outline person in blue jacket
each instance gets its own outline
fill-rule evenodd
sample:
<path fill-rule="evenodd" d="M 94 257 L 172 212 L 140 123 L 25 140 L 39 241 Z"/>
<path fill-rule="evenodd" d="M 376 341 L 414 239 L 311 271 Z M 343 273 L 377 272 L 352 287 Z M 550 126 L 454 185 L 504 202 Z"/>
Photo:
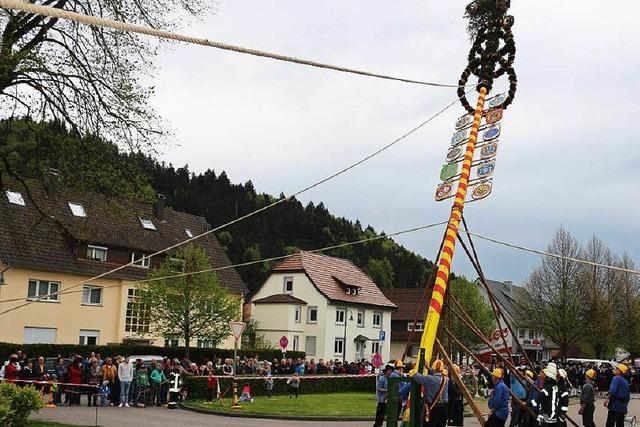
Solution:
<path fill-rule="evenodd" d="M 488 404 L 490 411 L 490 415 L 484 427 L 504 427 L 509 414 L 509 401 L 510 395 L 509 390 L 504 382 L 504 371 L 497 367 L 492 373 L 492 381 L 494 386 L 489 399 Z"/>
<path fill-rule="evenodd" d="M 603 405 L 608 409 L 608 413 L 606 423 L 606 427 L 624 427 L 624 422 L 630 396 L 629 384 L 624 376 L 629 368 L 625 364 L 619 364 L 615 370 L 615 375 L 611 382 L 608 394 L 608 398 Z"/>

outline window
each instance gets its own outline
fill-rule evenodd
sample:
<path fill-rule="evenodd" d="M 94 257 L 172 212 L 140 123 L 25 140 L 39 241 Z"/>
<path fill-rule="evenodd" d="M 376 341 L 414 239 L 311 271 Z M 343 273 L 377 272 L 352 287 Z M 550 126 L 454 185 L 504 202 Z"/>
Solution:
<path fill-rule="evenodd" d="M 165 339 L 164 342 L 164 346 L 167 347 L 178 347 L 179 343 L 179 340 L 177 339 Z"/>
<path fill-rule="evenodd" d="M 523 329 L 519 329 L 518 331 L 518 335 L 519 339 L 524 339 L 526 335 L 526 331 Z"/>
<path fill-rule="evenodd" d="M 59 301 L 59 294 L 56 293 L 59 291 L 60 283 L 56 282 L 30 279 L 28 283 L 28 292 L 27 299 L 36 299 L 40 301 Z"/>
<path fill-rule="evenodd" d="M 423 327 L 424 323 L 422 322 L 416 322 L 415 331 L 423 331 Z M 414 330 L 413 325 L 414 327 L 414 323 L 413 321 L 409 321 L 407 324 L 407 330 L 410 331 Z"/>
<path fill-rule="evenodd" d="M 529 339 L 534 339 L 534 332 L 531 330 L 527 331 L 529 332 Z"/>
<path fill-rule="evenodd" d="M 56 340 L 57 329 L 55 328 L 27 327 L 24 327 L 24 344 L 54 344 Z"/>
<path fill-rule="evenodd" d="M 292 293 L 293 291 L 293 277 L 285 277 L 284 280 L 283 285 L 284 289 L 284 293 Z"/>
<path fill-rule="evenodd" d="M 92 260 L 101 261 L 105 262 L 107 259 L 107 248 L 103 247 L 93 246 L 89 245 L 87 249 L 87 258 Z"/>
<path fill-rule="evenodd" d="M 316 355 L 316 350 L 317 340 L 315 336 L 308 336 L 306 337 L 305 348 L 305 352 L 307 356 L 312 356 Z"/>
<path fill-rule="evenodd" d="M 373 319 L 372 323 L 373 327 L 380 328 L 381 328 L 382 322 L 382 313 L 380 312 L 374 312 L 373 315 Z"/>
<path fill-rule="evenodd" d="M 300 323 L 301 321 L 301 306 L 295 306 L 295 313 L 294 318 L 296 323 Z"/>
<path fill-rule="evenodd" d="M 136 297 L 140 296 L 140 289 L 130 288 L 128 291 L 128 295 L 125 320 L 125 332 L 131 332 L 144 333 L 149 332 L 148 312 L 147 308 L 136 303 Z"/>
<path fill-rule="evenodd" d="M 337 356 L 342 356 L 344 351 L 344 339 L 342 338 L 335 338 L 334 343 L 334 354 Z"/>
<path fill-rule="evenodd" d="M 359 289 L 358 287 L 348 286 L 346 288 L 345 286 L 345 291 L 347 294 L 354 295 L 358 295 L 359 293 Z"/>
<path fill-rule="evenodd" d="M 213 348 L 213 341 L 209 340 L 204 340 L 198 339 L 197 342 L 197 347 L 200 348 Z"/>
<path fill-rule="evenodd" d="M 103 291 L 102 287 L 86 285 L 83 287 L 83 291 L 82 304 L 85 305 L 102 305 L 102 291 Z"/>
<path fill-rule="evenodd" d="M 336 324 L 341 324 L 342 326 L 345 322 L 345 309 L 341 308 L 337 308 L 336 311 Z"/>
<path fill-rule="evenodd" d="M 151 258 L 146 256 L 144 253 L 140 252 L 135 252 L 135 251 L 131 253 L 131 261 L 133 265 L 138 266 L 144 268 L 149 268 L 150 266 L 150 262 Z"/>
<path fill-rule="evenodd" d="M 292 347 L 293 351 L 298 351 L 299 349 L 299 336 L 294 334 L 292 342 Z"/>
<path fill-rule="evenodd" d="M 9 203 L 16 205 L 24 206 L 26 205 L 23 197 L 21 193 L 19 192 L 7 190 L 5 193 Z"/>
<path fill-rule="evenodd" d="M 378 341 L 373 341 L 372 344 L 372 354 L 379 354 L 380 352 L 380 342 Z"/>
<path fill-rule="evenodd" d="M 317 323 L 318 309 L 318 308 L 314 306 L 315 307 L 308 307 L 307 312 L 308 314 L 307 319 L 307 323 Z"/>
<path fill-rule="evenodd" d="M 84 207 L 80 204 L 76 203 L 68 202 L 68 205 L 73 215 L 77 217 L 86 217 L 86 213 Z"/>
<path fill-rule="evenodd" d="M 99 341 L 99 330 L 82 330 L 81 328 L 79 336 L 79 345 L 97 345 Z"/>
<path fill-rule="evenodd" d="M 151 220 L 143 218 L 139 218 L 141 224 L 144 229 L 149 230 L 155 231 L 157 230 L 154 224 Z"/>
<path fill-rule="evenodd" d="M 412 357 L 417 357 L 419 352 L 420 348 L 419 344 L 412 344 L 409 351 L 409 355 Z"/>
<path fill-rule="evenodd" d="M 364 327 L 365 325 L 365 311 L 363 310 L 358 310 L 357 313 L 357 326 L 360 327 Z"/>
<path fill-rule="evenodd" d="M 187 234 L 188 238 L 193 238 L 194 235 L 193 234 L 191 230 L 187 228 L 184 229 L 186 236 Z"/>

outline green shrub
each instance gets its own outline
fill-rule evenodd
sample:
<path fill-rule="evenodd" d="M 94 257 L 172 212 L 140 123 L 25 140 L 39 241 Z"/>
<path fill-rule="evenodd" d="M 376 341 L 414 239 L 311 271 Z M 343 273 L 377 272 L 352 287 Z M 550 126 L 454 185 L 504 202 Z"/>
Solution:
<path fill-rule="evenodd" d="M 325 378 L 301 377 L 301 381 L 299 391 L 300 394 L 311 394 L 345 392 L 368 392 L 375 393 L 376 387 L 376 378 L 372 376 L 364 377 L 347 377 L 336 375 L 335 377 Z M 184 384 L 188 391 L 188 399 L 202 399 L 206 398 L 207 382 L 207 377 L 187 377 L 184 378 Z M 265 377 L 238 377 L 237 382 L 238 394 L 240 394 L 244 384 L 249 384 L 252 391 L 252 396 L 266 396 L 265 381 Z M 274 386 L 273 391 L 274 395 L 285 395 L 289 393 L 286 377 L 282 377 L 274 376 Z M 231 397 L 233 391 L 231 387 L 232 381 L 230 378 L 220 378 L 220 390 L 226 398 Z"/>
<path fill-rule="evenodd" d="M 17 387 L 16 385 L 8 383 L 0 383 L 0 426 L 17 427 L 25 426 L 31 412 L 37 411 L 43 407 L 43 404 L 40 393 L 30 386 L 26 387 Z"/>
<path fill-rule="evenodd" d="M 67 357 L 73 354 L 87 355 L 92 351 L 99 353 L 102 357 L 120 355 L 156 355 L 174 358 L 180 358 L 184 356 L 184 347 L 167 347 L 136 345 L 114 345 L 88 346 L 57 344 L 17 344 L 0 342 L 0 360 L 6 360 L 12 354 L 20 350 L 27 353 L 30 358 L 41 356 L 48 357 L 56 357 L 60 355 Z M 233 350 L 221 349 L 190 348 L 191 360 L 201 362 L 206 358 L 213 360 L 217 358 L 228 358 L 233 357 Z M 237 351 L 240 357 L 252 357 L 257 354 L 261 360 L 267 360 L 271 361 L 275 358 L 282 359 L 282 354 L 280 350 L 260 350 L 242 349 Z M 286 356 L 292 358 L 300 358 L 305 356 L 304 352 L 287 351 Z"/>

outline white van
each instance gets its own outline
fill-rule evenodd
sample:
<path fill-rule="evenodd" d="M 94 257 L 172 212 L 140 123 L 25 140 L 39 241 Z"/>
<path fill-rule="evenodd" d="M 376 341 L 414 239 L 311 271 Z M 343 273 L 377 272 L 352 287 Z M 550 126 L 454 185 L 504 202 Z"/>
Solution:
<path fill-rule="evenodd" d="M 592 364 L 596 365 L 599 369 L 606 369 L 610 368 L 615 369 L 619 364 L 618 362 L 599 359 L 594 359 L 572 358 L 567 358 L 567 362 L 573 363 Z"/>

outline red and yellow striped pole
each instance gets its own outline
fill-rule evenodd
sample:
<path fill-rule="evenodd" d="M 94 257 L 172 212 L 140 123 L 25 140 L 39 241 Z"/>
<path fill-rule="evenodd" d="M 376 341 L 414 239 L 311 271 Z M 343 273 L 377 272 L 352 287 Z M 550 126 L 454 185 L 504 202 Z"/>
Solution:
<path fill-rule="evenodd" d="M 483 113 L 484 104 L 487 91 L 486 87 L 481 87 L 479 93 L 472 126 L 467 145 L 456 195 L 448 223 L 447 229 L 439 259 L 437 273 L 430 303 L 425 321 L 425 330 L 422 336 L 420 346 L 424 351 L 424 362 L 426 366 L 430 363 L 439 323 L 441 311 L 443 306 L 453 257 L 456 243 L 456 237 L 463 211 L 474 152 Z M 419 359 L 417 366 L 421 365 Z"/>

